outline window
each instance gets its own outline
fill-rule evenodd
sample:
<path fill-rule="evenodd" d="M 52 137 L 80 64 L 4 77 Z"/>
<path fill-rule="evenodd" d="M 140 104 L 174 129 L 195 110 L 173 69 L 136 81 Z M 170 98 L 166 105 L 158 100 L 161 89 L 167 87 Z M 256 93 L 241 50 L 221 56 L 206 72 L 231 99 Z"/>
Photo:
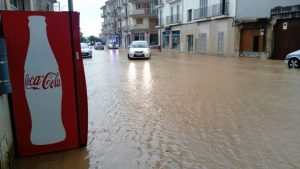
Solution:
<path fill-rule="evenodd" d="M 142 8 L 142 4 L 141 3 L 137 3 L 136 5 L 136 9 L 141 9 Z"/>
<path fill-rule="evenodd" d="M 137 18 L 136 20 L 136 24 L 143 24 L 143 18 Z"/>
<path fill-rule="evenodd" d="M 169 48 L 169 32 L 163 32 L 163 48 Z"/>
<path fill-rule="evenodd" d="M 0 0 L 0 10 L 4 10 L 4 1 Z"/>
<path fill-rule="evenodd" d="M 159 25 L 163 25 L 163 10 L 160 10 L 159 21 Z"/>
<path fill-rule="evenodd" d="M 180 31 L 172 31 L 172 48 L 175 49 L 180 49 Z"/>
<path fill-rule="evenodd" d="M 199 53 L 205 54 L 206 52 L 207 37 L 207 34 L 206 33 L 203 33 L 199 34 Z"/>
<path fill-rule="evenodd" d="M 145 40 L 145 36 L 144 33 L 139 33 L 141 34 L 134 34 L 134 40 L 136 41 L 141 40 Z"/>
<path fill-rule="evenodd" d="M 207 8 L 208 4 L 207 0 L 200 0 L 200 12 L 199 10 L 200 13 L 199 14 L 200 18 L 207 17 L 208 10 L 208 6 Z"/>
<path fill-rule="evenodd" d="M 158 20 L 154 18 L 149 18 L 149 24 L 150 28 L 153 28 L 154 29 L 157 24 L 157 22 Z"/>
<path fill-rule="evenodd" d="M 200 8 L 207 7 L 208 3 L 207 0 L 200 0 Z"/>
<path fill-rule="evenodd" d="M 193 35 L 187 35 L 188 47 L 188 52 L 194 51 L 193 50 Z"/>
<path fill-rule="evenodd" d="M 18 8 L 18 0 L 10 0 L 11 7 L 12 5 L 14 8 Z"/>
<path fill-rule="evenodd" d="M 188 12 L 187 20 L 188 22 L 192 21 L 192 9 L 189 9 Z"/>
<path fill-rule="evenodd" d="M 223 55 L 224 53 L 224 32 L 219 32 L 218 35 L 218 49 L 217 54 L 219 55 Z"/>

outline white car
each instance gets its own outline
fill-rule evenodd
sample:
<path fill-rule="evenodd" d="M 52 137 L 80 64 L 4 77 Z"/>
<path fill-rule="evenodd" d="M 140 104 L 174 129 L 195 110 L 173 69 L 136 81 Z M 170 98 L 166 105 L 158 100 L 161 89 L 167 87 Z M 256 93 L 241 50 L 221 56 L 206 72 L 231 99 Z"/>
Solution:
<path fill-rule="evenodd" d="M 284 61 L 288 66 L 290 69 L 299 68 L 300 64 L 300 50 L 293 52 L 288 54 L 285 59 Z"/>
<path fill-rule="evenodd" d="M 81 43 L 81 51 L 82 57 L 92 57 L 92 51 L 88 45 L 87 43 Z"/>
<path fill-rule="evenodd" d="M 145 58 L 150 59 L 151 57 L 151 52 L 148 44 L 147 41 L 133 41 L 129 47 L 128 58 L 128 59 L 141 58 Z"/>

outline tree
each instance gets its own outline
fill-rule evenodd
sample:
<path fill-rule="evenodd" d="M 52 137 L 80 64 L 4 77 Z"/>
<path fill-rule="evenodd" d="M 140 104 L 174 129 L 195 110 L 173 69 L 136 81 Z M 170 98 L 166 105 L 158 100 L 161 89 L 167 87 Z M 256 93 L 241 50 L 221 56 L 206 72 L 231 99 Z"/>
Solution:
<path fill-rule="evenodd" d="M 80 32 L 80 41 L 83 42 L 87 42 L 88 41 L 87 38 L 84 37 L 82 32 Z"/>
<path fill-rule="evenodd" d="M 92 35 L 88 37 L 88 39 L 91 43 L 100 41 L 101 40 L 97 37 Z"/>

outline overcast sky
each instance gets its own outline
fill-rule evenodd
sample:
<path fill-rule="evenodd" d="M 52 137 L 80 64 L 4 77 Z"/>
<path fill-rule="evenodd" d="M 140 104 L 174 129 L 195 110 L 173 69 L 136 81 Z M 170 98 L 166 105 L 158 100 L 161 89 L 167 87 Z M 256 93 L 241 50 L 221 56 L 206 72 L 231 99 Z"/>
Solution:
<path fill-rule="evenodd" d="M 99 9 L 104 5 L 106 0 L 73 0 L 73 5 L 74 11 L 76 11 L 80 12 L 80 25 L 81 31 L 85 37 L 92 35 L 99 37 L 99 33 L 101 32 L 101 23 L 103 20 L 103 18 L 101 18 L 101 12 L 103 12 Z M 60 2 L 60 6 L 61 10 L 66 11 L 68 10 L 68 0 L 57 0 Z"/>

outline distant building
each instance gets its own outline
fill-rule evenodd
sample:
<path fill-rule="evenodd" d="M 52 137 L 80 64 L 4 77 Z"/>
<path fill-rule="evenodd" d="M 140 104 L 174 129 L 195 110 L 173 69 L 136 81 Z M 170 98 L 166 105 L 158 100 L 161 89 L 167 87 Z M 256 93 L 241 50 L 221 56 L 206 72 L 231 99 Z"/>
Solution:
<path fill-rule="evenodd" d="M 110 0 L 105 2 L 105 6 L 102 7 L 102 17 L 104 18 L 104 22 L 102 24 L 102 33 L 106 38 L 107 42 L 117 42 L 121 46 L 126 47 L 134 40 L 146 40 L 149 44 L 156 45 L 158 44 L 158 35 L 157 31 L 155 27 L 157 23 L 157 10 L 155 7 L 155 0 L 146 0 L 148 1 L 140 0 Z"/>
<path fill-rule="evenodd" d="M 300 1 L 297 5 L 286 4 L 290 6 L 282 6 L 276 7 L 271 10 L 271 21 L 270 32 L 273 32 L 271 37 L 272 39 L 270 44 L 271 52 L 271 58 L 274 59 L 279 59 L 283 60 L 288 53 L 295 51 L 300 49 L 300 42 L 299 44 L 300 34 L 299 32 L 300 28 Z"/>
<path fill-rule="evenodd" d="M 277 6 L 287 6 L 300 4 L 299 0 L 212 0 L 199 0 L 195 1 L 183 0 L 156 0 L 156 7 L 158 10 L 158 25 L 156 26 L 159 36 L 159 42 L 163 50 L 170 50 L 212 55 L 260 57 L 269 58 L 273 50 L 273 45 L 272 40 L 273 26 L 271 22 L 270 13 L 271 9 Z M 294 14 L 297 10 L 293 6 Z"/>
<path fill-rule="evenodd" d="M 158 0 L 156 8 L 159 10 L 159 23 L 156 28 L 158 29 L 159 34 L 160 44 L 164 50 L 170 50 L 215 55 L 223 55 L 232 56 L 235 54 L 234 49 L 234 28 L 232 25 L 235 12 L 235 2 L 226 0 L 200 0 L 196 1 L 182 0 Z"/>
<path fill-rule="evenodd" d="M 273 30 L 277 20 L 273 18 L 273 22 L 271 16 L 275 16 L 275 10 L 273 9 L 271 13 L 271 9 L 279 6 L 287 6 L 300 5 L 300 0 L 250 0 L 236 0 L 236 13 L 234 19 L 234 24 L 236 28 L 236 38 L 235 47 L 236 55 L 250 57 L 259 57 L 264 58 L 283 59 L 288 52 L 284 52 L 276 56 L 272 56 L 274 51 L 286 51 L 287 46 L 281 45 L 276 46 L 276 42 L 278 42 L 276 35 L 277 35 Z M 300 7 L 288 10 L 288 7 L 281 13 L 285 13 L 287 15 L 291 14 L 292 19 L 292 13 L 300 12 Z M 300 43 L 296 43 L 299 48 L 300 50 Z M 294 38 L 298 34 L 300 34 L 295 32 Z M 280 44 L 288 44 L 284 43 L 280 42 Z M 300 26 L 298 26 L 298 31 L 300 28 Z M 286 31 L 279 31 L 282 32 L 288 32 Z M 293 18 L 297 18 L 295 16 Z"/>

